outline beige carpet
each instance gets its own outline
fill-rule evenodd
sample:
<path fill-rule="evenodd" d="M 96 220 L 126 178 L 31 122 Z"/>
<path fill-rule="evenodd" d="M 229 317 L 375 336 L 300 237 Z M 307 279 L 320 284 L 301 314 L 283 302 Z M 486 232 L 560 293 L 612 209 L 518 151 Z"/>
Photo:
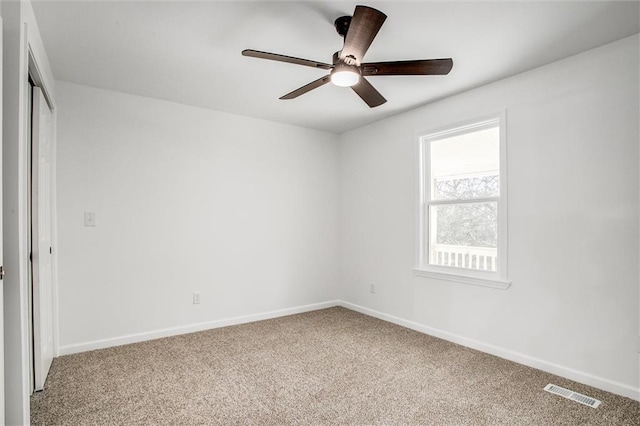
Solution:
<path fill-rule="evenodd" d="M 54 361 L 45 389 L 32 397 L 31 420 L 33 425 L 213 425 L 287 425 L 358 424 L 480 425 L 487 424 L 522 425 L 640 425 L 640 403 L 375 319 L 341 308 L 325 310 L 62 357 Z M 594 409 L 542 391 L 549 382 L 601 399 L 604 404 Z"/>

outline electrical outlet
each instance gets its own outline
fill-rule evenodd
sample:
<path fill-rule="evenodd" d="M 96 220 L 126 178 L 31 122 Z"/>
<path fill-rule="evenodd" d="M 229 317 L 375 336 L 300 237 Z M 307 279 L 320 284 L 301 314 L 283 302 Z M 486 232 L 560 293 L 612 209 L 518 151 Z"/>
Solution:
<path fill-rule="evenodd" d="M 376 292 L 376 286 L 373 282 L 371 285 L 370 283 L 370 292 L 371 294 L 375 294 Z"/>
<path fill-rule="evenodd" d="M 200 304 L 200 293 L 198 292 L 193 292 L 193 304 Z"/>
<path fill-rule="evenodd" d="M 95 212 L 84 212 L 84 226 L 87 227 L 95 227 L 96 225 L 96 221 Z"/>

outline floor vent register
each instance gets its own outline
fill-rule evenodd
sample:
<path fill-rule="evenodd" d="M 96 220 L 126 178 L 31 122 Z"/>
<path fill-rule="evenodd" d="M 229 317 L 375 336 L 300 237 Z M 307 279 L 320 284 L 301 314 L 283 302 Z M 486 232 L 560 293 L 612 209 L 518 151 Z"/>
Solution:
<path fill-rule="evenodd" d="M 601 403 L 601 401 L 579 393 L 564 388 L 553 384 L 549 384 L 543 389 L 546 391 L 563 397 L 577 402 L 581 404 L 586 405 L 593 408 L 597 408 Z"/>

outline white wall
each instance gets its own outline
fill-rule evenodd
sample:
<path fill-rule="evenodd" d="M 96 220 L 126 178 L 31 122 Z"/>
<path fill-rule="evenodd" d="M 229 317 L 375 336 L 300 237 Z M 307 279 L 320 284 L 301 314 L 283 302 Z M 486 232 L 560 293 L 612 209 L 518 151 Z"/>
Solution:
<path fill-rule="evenodd" d="M 140 333 L 149 338 L 150 332 L 329 301 L 335 299 L 338 201 L 337 135 L 57 81 L 58 114 L 58 230 L 60 351 L 66 353 L 124 342 L 127 336 Z M 95 211 L 97 227 L 83 227 L 83 212 Z M 201 292 L 201 305 L 192 305 L 193 291 Z"/>
<path fill-rule="evenodd" d="M 405 320 L 419 328 L 632 397 L 638 398 L 638 164 L 639 144 L 638 35 L 507 79 L 340 135 L 340 190 L 341 279 L 345 301 L 383 314 Z M 507 112 L 509 243 L 509 276 L 513 286 L 505 291 L 414 276 L 417 204 L 417 134 L 503 110 Z M 377 294 L 369 294 L 369 283 L 377 284 Z"/>

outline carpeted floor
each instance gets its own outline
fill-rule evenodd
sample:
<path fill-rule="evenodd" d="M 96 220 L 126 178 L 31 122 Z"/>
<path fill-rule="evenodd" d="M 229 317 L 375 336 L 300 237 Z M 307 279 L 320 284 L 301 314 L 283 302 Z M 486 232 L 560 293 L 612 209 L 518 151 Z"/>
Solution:
<path fill-rule="evenodd" d="M 31 420 L 33 425 L 214 425 L 315 425 L 332 424 L 363 425 L 367 424 L 466 425 L 502 424 L 507 425 L 640 425 L 640 403 L 385 322 L 342 308 L 332 308 L 303 314 L 61 357 L 54 360 L 44 391 L 35 394 L 31 401 Z M 594 409 L 543 391 L 547 383 L 553 383 L 602 400 L 604 404 Z"/>

